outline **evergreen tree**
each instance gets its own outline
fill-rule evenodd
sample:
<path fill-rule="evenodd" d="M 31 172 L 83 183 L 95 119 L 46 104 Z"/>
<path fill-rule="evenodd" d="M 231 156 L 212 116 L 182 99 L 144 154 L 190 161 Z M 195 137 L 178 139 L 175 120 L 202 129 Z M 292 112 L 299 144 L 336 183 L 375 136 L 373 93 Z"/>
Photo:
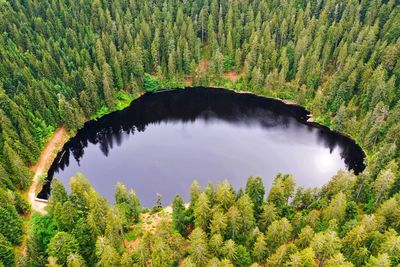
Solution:
<path fill-rule="evenodd" d="M 181 235 L 185 235 L 186 233 L 185 214 L 185 209 L 184 202 L 180 195 L 177 195 L 174 199 L 172 206 L 173 211 L 172 214 L 173 225 L 175 230 L 178 231 Z"/>
<path fill-rule="evenodd" d="M 69 256 L 74 253 L 78 253 L 79 251 L 79 247 L 77 242 L 73 236 L 65 232 L 58 232 L 50 241 L 48 245 L 47 251 L 49 256 L 57 259 L 57 263 L 61 265 L 67 265 L 67 261 Z"/>
<path fill-rule="evenodd" d="M 227 180 L 225 180 L 221 183 L 217 184 L 216 195 L 217 204 L 218 202 L 224 210 L 228 210 L 231 205 L 232 205 L 234 201 L 234 197 L 233 190 L 231 186 Z"/>
<path fill-rule="evenodd" d="M 100 100 L 98 88 L 96 82 L 96 78 L 93 73 L 90 67 L 86 67 L 84 71 L 84 74 L 83 78 L 86 90 L 88 91 L 88 97 L 90 100 L 91 105 L 93 109 L 93 110 L 97 110 L 99 108 Z"/>
<path fill-rule="evenodd" d="M 257 237 L 256 241 L 254 244 L 253 250 L 252 254 L 256 262 L 263 262 L 268 254 L 269 251 L 268 250 L 267 243 L 265 237 L 263 233 L 260 233 Z"/>
<path fill-rule="evenodd" d="M 188 250 L 190 257 L 194 264 L 202 266 L 203 265 L 205 265 L 208 260 L 209 256 L 209 253 L 207 245 L 206 235 L 202 229 L 197 227 L 193 231 L 189 236 L 189 245 Z"/>
<path fill-rule="evenodd" d="M 273 248 L 262 261 L 268 265 L 301 265 L 350 266 L 351 262 L 357 266 L 386 266 L 398 264 L 397 237 L 390 228 L 399 231 L 398 196 L 399 98 L 400 51 L 398 1 L 313 1 L 286 1 L 284 11 L 276 2 L 205 1 L 177 2 L 103 1 L 44 1 L 40 2 L 15 0 L 3 2 L 0 11 L 0 81 L 0 234 L 1 264 L 11 266 L 10 245 L 21 242 L 22 222 L 18 213 L 25 215 L 30 211 L 19 190 L 28 189 L 33 175 L 27 167 L 37 161 L 40 149 L 57 126 L 63 125 L 73 133 L 101 108 L 110 112 L 117 109 L 116 90 L 136 95 L 143 91 L 154 92 L 168 79 L 171 83 L 187 81 L 203 85 L 229 81 L 234 88 L 243 88 L 261 94 L 287 96 L 306 106 L 320 123 L 351 136 L 361 145 L 366 154 L 367 170 L 356 178 L 352 173 L 340 172 L 321 190 L 299 189 L 294 196 L 294 178 L 278 174 L 264 204 L 260 181 L 250 181 L 244 193 L 240 190 L 236 193 L 226 180 L 214 192 L 209 187 L 203 194 L 198 184 L 191 189 L 190 206 L 186 211 L 179 200 L 174 209 L 174 227 L 190 232 L 193 220 L 204 228 L 204 236 L 211 236 L 221 249 L 235 247 L 236 253 L 228 253 L 229 259 L 210 258 L 215 250 L 204 258 L 195 253 L 183 262 L 188 265 L 248 266 L 245 249 L 252 250 L 261 229 Z M 53 181 L 48 216 L 34 217 L 28 235 L 26 264 L 32 266 L 84 265 L 82 257 L 87 265 L 119 266 L 122 235 L 139 221 L 142 210 L 136 192 L 124 190 L 114 206 L 108 204 L 80 175 L 71 180 L 71 192 L 69 196 L 59 182 Z M 169 243 L 179 243 L 178 233 L 172 234 L 162 228 L 157 248 L 154 241 L 146 240 L 124 259 L 132 265 L 177 264 L 183 256 L 173 253 L 179 249 Z M 63 229 L 76 240 L 80 251 L 47 254 L 46 249 L 56 232 Z M 274 220 L 288 226 L 289 219 L 293 229 L 289 239 L 270 233 L 280 230 Z M 234 68 L 238 75 L 233 79 L 223 73 Z M 106 236 L 105 241 L 95 245 L 98 236 Z M 221 251 L 214 257 L 225 257 Z M 290 241 L 300 249 L 296 252 Z M 199 202 L 208 199 L 208 205 Z"/>
<path fill-rule="evenodd" d="M 289 266 L 294 266 L 298 267 L 302 266 L 306 267 L 307 266 L 314 266 L 316 265 L 315 254 L 311 247 L 310 249 L 309 247 L 290 255 L 290 260 L 288 263 Z"/>
<path fill-rule="evenodd" d="M 70 254 L 67 259 L 67 266 L 70 267 L 81 267 L 86 266 L 84 259 L 78 254 Z"/>
<path fill-rule="evenodd" d="M 212 218 L 210 224 L 210 230 L 211 234 L 224 234 L 227 227 L 227 217 L 221 210 L 217 210 L 212 212 Z"/>
<path fill-rule="evenodd" d="M 13 266 L 15 265 L 15 261 L 14 256 L 12 244 L 2 235 L 0 233 L 0 262 L 6 266 Z"/>
<path fill-rule="evenodd" d="M 268 244 L 269 250 L 269 251 L 273 251 L 279 247 L 281 245 L 285 243 L 291 238 L 292 234 L 292 227 L 289 221 L 285 218 L 281 219 L 273 222 L 268 228 L 266 235 L 266 240 Z"/>
<path fill-rule="evenodd" d="M 112 72 L 111 67 L 106 63 L 105 62 L 102 66 L 102 70 L 103 72 L 102 77 L 103 93 L 105 101 L 108 107 L 111 108 L 114 106 L 114 88 Z"/>
<path fill-rule="evenodd" d="M 268 226 L 273 222 L 279 218 L 278 213 L 274 205 L 269 203 L 266 203 L 262 208 L 262 212 L 259 219 L 259 228 L 263 231 L 267 230 Z"/>
<path fill-rule="evenodd" d="M 203 191 L 199 196 L 194 207 L 195 225 L 197 227 L 201 228 L 205 231 L 207 230 L 209 222 L 210 216 L 210 210 L 208 197 Z"/>
<path fill-rule="evenodd" d="M 8 241 L 15 245 L 20 244 L 22 240 L 23 228 L 23 221 L 16 211 L 11 205 L 4 203 L 5 207 L 0 207 L 0 234 L 5 237 Z"/>
<path fill-rule="evenodd" d="M 245 192 L 251 199 L 254 205 L 254 215 L 257 220 L 260 216 L 263 210 L 263 206 L 265 191 L 264 185 L 262 179 L 259 177 L 253 178 L 255 177 L 249 177 L 247 181 L 246 188 Z"/>
<path fill-rule="evenodd" d="M 316 254 L 316 256 L 321 263 L 322 263 L 327 259 L 339 252 L 339 250 L 341 247 L 341 243 L 339 237 L 338 237 L 336 232 L 332 231 L 327 231 L 325 232 L 321 232 L 316 234 L 311 242 L 310 246 L 312 247 Z"/>
<path fill-rule="evenodd" d="M 102 267 L 109 266 L 119 266 L 120 262 L 120 257 L 117 251 L 116 250 L 105 237 L 99 236 L 96 242 L 96 255 L 98 259 L 97 265 Z"/>

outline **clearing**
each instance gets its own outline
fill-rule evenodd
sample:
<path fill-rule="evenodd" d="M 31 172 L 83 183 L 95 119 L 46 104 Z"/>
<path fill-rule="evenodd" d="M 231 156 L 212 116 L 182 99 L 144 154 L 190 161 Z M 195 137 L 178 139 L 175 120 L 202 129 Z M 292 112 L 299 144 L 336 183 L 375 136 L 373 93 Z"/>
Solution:
<path fill-rule="evenodd" d="M 47 201 L 42 201 L 36 198 L 38 187 L 41 186 L 40 178 L 42 174 L 45 174 L 56 156 L 58 152 L 62 147 L 68 138 L 68 131 L 63 126 L 59 126 L 54 133 L 47 143 L 40 156 L 36 164 L 30 167 L 34 174 L 33 180 L 28 192 L 28 199 L 33 211 L 38 212 L 42 214 L 46 214 L 46 210 L 44 209 L 47 205 Z"/>

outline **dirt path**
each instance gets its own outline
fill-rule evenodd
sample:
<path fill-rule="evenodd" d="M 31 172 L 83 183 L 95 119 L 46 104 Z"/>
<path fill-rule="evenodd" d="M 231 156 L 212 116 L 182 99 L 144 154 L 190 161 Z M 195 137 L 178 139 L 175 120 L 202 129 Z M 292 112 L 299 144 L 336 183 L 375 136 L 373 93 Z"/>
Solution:
<path fill-rule="evenodd" d="M 224 72 L 222 76 L 227 79 L 233 82 L 233 83 L 237 82 L 242 75 L 243 74 L 238 74 L 234 71 L 230 71 L 228 72 Z"/>
<path fill-rule="evenodd" d="M 32 207 L 32 211 L 35 211 L 44 214 L 46 213 L 45 208 L 47 204 L 47 201 L 40 200 L 36 198 L 38 187 L 40 184 L 40 180 L 39 182 L 40 175 L 46 173 L 52 162 L 56 156 L 58 151 L 61 149 L 68 137 L 68 133 L 66 129 L 62 126 L 57 128 L 53 135 L 47 143 L 40 156 L 36 164 L 30 168 L 34 173 L 33 180 L 28 192 L 28 199 Z"/>

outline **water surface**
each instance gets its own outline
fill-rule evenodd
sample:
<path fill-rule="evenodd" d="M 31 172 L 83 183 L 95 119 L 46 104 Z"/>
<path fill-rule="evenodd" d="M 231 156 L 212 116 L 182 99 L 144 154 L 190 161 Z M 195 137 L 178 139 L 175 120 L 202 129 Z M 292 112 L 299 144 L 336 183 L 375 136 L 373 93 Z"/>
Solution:
<path fill-rule="evenodd" d="M 190 185 L 195 178 L 204 186 L 209 182 L 215 183 L 227 178 L 236 190 L 245 185 L 248 176 L 261 176 L 267 188 L 272 184 L 273 178 L 278 172 L 293 174 L 297 183 L 306 187 L 322 186 L 340 169 L 352 169 L 357 173 L 363 170 L 363 152 L 352 140 L 323 127 L 306 122 L 308 112 L 301 107 L 285 104 L 279 101 L 247 94 L 241 94 L 226 90 L 205 88 L 190 88 L 185 90 L 178 90 L 146 95 L 132 102 L 130 107 L 86 124 L 64 147 L 55 160 L 48 173 L 49 179 L 56 177 L 68 186 L 69 178 L 79 172 L 83 173 L 99 193 L 112 202 L 115 184 L 119 181 L 136 190 L 144 206 L 151 207 L 155 202 L 158 194 L 163 195 L 163 204 L 169 204 L 178 192 L 187 200 Z M 38 196 L 47 197 L 49 193 L 49 182 Z"/>

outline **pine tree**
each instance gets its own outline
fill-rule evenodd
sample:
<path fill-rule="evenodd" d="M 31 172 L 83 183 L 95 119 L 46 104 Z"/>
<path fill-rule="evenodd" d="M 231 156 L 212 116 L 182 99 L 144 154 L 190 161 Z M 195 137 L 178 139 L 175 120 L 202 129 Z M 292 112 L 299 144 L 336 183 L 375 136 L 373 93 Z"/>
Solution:
<path fill-rule="evenodd" d="M 336 221 L 341 222 L 345 219 L 345 215 L 347 206 L 347 200 L 346 195 L 342 192 L 341 192 L 336 195 L 333 198 L 328 206 L 323 211 L 323 219 L 327 222 L 331 220 L 338 220 Z"/>
<path fill-rule="evenodd" d="M 86 266 L 84 259 L 78 254 L 70 254 L 67 259 L 67 267 L 81 267 Z"/>
<path fill-rule="evenodd" d="M 279 218 L 279 216 L 277 210 L 273 204 L 269 203 L 268 203 L 262 206 L 262 212 L 258 221 L 259 226 L 260 230 L 265 231 L 266 231 L 269 225 L 273 222 Z"/>
<path fill-rule="evenodd" d="M 78 220 L 70 233 L 74 236 L 78 243 L 80 249 L 79 251 L 80 255 L 84 258 L 86 262 L 89 266 L 94 264 L 96 258 L 95 254 L 95 250 L 96 238 L 94 231 L 87 223 L 85 218 L 83 217 Z"/>
<path fill-rule="evenodd" d="M 103 75 L 102 81 L 103 87 L 103 92 L 104 98 L 106 103 L 109 108 L 113 108 L 114 106 L 114 89 L 112 71 L 110 66 L 106 63 L 104 63 L 102 67 Z"/>
<path fill-rule="evenodd" d="M 4 153 L 5 161 L 7 162 L 9 170 L 9 173 L 14 174 L 10 176 L 13 181 L 14 184 L 20 189 L 26 189 L 29 185 L 32 178 L 32 174 L 31 173 L 25 165 L 23 161 L 19 156 L 10 146 L 7 141 L 4 145 Z"/>
<path fill-rule="evenodd" d="M 395 181 L 394 173 L 393 173 L 392 169 L 393 163 L 392 163 L 385 169 L 381 171 L 377 178 L 373 183 L 372 186 L 373 192 L 375 195 L 375 204 L 377 204 L 387 197 L 388 194 Z"/>
<path fill-rule="evenodd" d="M 69 129 L 73 131 L 77 129 L 79 126 L 79 120 L 80 120 L 77 115 L 76 111 L 72 105 L 72 104 L 67 101 L 64 97 L 61 97 L 59 101 L 59 111 L 60 115 L 63 120 L 63 124 Z"/>
<path fill-rule="evenodd" d="M 209 245 L 210 249 L 215 256 L 220 258 L 221 257 L 223 256 L 223 252 L 222 249 L 224 241 L 224 240 L 221 234 L 219 233 L 215 233 L 217 234 L 212 235 L 209 241 Z"/>
<path fill-rule="evenodd" d="M 250 198 L 247 194 L 245 194 L 237 200 L 236 205 L 239 211 L 239 217 L 240 225 L 238 234 L 238 238 L 242 240 L 248 240 L 251 231 L 254 229 L 255 225 L 254 211 L 253 206 L 254 206 Z"/>
<path fill-rule="evenodd" d="M 227 217 L 221 210 L 217 210 L 212 212 L 212 218 L 210 224 L 210 231 L 212 235 L 215 234 L 219 234 L 223 235 L 224 234 L 227 227 Z"/>
<path fill-rule="evenodd" d="M 315 234 L 314 230 L 308 225 L 301 229 L 301 230 L 295 243 L 297 247 L 301 248 L 305 248 L 304 249 L 308 247 Z"/>
<path fill-rule="evenodd" d="M 105 237 L 101 236 L 99 236 L 96 242 L 96 255 L 98 259 L 97 265 L 100 266 L 104 267 L 109 266 L 119 266 L 120 262 L 120 257 L 118 253 L 115 248 L 111 246 L 110 242 Z"/>
<path fill-rule="evenodd" d="M 347 261 L 346 260 L 341 253 L 339 253 L 335 255 L 328 259 L 324 265 L 325 266 L 330 267 L 339 266 L 348 267 L 352 267 L 353 265 L 351 262 Z"/>
<path fill-rule="evenodd" d="M 189 245 L 188 250 L 190 257 L 194 264 L 202 266 L 203 265 L 207 262 L 209 257 L 209 253 L 207 245 L 206 235 L 202 229 L 197 227 L 193 230 L 193 231 L 189 236 Z"/>
<path fill-rule="evenodd" d="M 96 82 L 96 78 L 93 73 L 90 67 L 86 67 L 84 71 L 84 75 L 83 78 L 85 85 L 85 87 L 88 93 L 88 97 L 90 98 L 91 107 L 90 110 L 96 110 L 98 109 L 100 104 L 99 93 L 98 88 Z"/>
<path fill-rule="evenodd" d="M 217 202 L 224 210 L 228 210 L 229 208 L 233 203 L 235 198 L 233 192 L 233 190 L 231 186 L 227 180 L 225 180 L 221 183 L 218 183 L 217 185 L 216 194 L 216 198 Z"/>
<path fill-rule="evenodd" d="M 237 246 L 235 242 L 231 239 L 230 239 L 226 241 L 225 240 L 222 250 L 224 258 L 228 259 L 229 261 L 234 262 L 238 259 L 238 255 Z"/>
<path fill-rule="evenodd" d="M 62 204 L 61 203 L 57 203 L 53 212 L 54 213 L 53 215 L 54 219 L 57 223 L 59 229 L 65 231 L 69 231 L 67 230 L 72 229 L 77 222 L 79 218 L 79 216 L 78 212 L 75 208 L 71 201 L 67 201 Z"/>
<path fill-rule="evenodd" d="M 156 69 L 160 64 L 160 33 L 159 29 L 156 29 L 155 33 L 151 46 L 151 52 L 153 63 L 153 68 Z"/>
<path fill-rule="evenodd" d="M 175 76 L 176 70 L 176 53 L 177 52 L 173 51 L 169 53 L 168 60 L 168 74 L 171 78 Z"/>
<path fill-rule="evenodd" d="M 291 238 L 292 234 L 292 226 L 290 222 L 285 218 L 281 219 L 273 222 L 268 228 L 266 235 L 266 239 L 270 251 L 274 251 L 276 249 L 281 245 L 285 243 Z"/>
<path fill-rule="evenodd" d="M 280 208 L 287 204 L 289 197 L 291 197 L 293 193 L 294 189 L 294 181 L 292 176 L 288 175 L 284 175 L 278 174 L 275 178 L 273 185 L 269 193 L 268 197 L 268 201 L 272 202 L 276 207 Z"/>
<path fill-rule="evenodd" d="M 194 207 L 195 225 L 196 227 L 201 228 L 205 231 L 207 230 L 210 218 L 210 210 L 208 197 L 203 191 L 199 196 Z"/>
<path fill-rule="evenodd" d="M 384 253 L 382 254 L 378 254 L 377 257 L 376 257 L 372 255 L 371 256 L 368 262 L 365 266 L 369 267 L 376 266 L 388 267 L 392 265 L 391 264 L 390 259 L 388 254 Z"/>
<path fill-rule="evenodd" d="M 172 210 L 173 210 L 172 214 L 172 218 L 174 229 L 180 233 L 181 235 L 185 235 L 186 233 L 185 214 L 185 209 L 184 202 L 180 195 L 177 195 L 174 199 L 173 203 L 172 204 Z"/>
<path fill-rule="evenodd" d="M 4 236 L 0 234 L 0 262 L 6 265 L 3 266 L 14 266 L 15 264 L 14 254 L 12 245 Z"/>
<path fill-rule="evenodd" d="M 332 231 L 327 231 L 325 232 L 321 232 L 316 234 L 310 244 L 313 249 L 314 250 L 319 261 L 322 263 L 327 259 L 339 252 L 339 250 L 341 247 L 341 243 L 339 237 L 338 237 L 336 232 Z"/>
<path fill-rule="evenodd" d="M 290 266 L 296 267 L 305 266 L 314 266 L 316 265 L 315 254 L 311 247 L 310 249 L 310 247 L 304 249 L 291 255 L 290 256 L 290 260 L 288 264 Z"/>
<path fill-rule="evenodd" d="M 264 261 L 266 258 L 268 254 L 268 250 L 266 241 L 265 237 L 263 233 L 260 233 L 257 237 L 256 241 L 254 244 L 253 250 L 252 254 L 255 261 L 260 263 Z"/>
<path fill-rule="evenodd" d="M 58 232 L 50 241 L 47 250 L 49 256 L 57 259 L 57 263 L 61 265 L 67 265 L 67 262 L 68 256 L 74 253 L 78 253 L 79 249 L 78 243 L 77 242 L 73 236 L 65 232 Z"/>
<path fill-rule="evenodd" d="M 265 190 L 264 185 L 262 179 L 259 177 L 249 177 L 246 184 L 246 187 L 245 191 L 252 201 L 254 205 L 254 215 L 257 220 L 260 216 L 262 211 L 265 193 Z"/>

